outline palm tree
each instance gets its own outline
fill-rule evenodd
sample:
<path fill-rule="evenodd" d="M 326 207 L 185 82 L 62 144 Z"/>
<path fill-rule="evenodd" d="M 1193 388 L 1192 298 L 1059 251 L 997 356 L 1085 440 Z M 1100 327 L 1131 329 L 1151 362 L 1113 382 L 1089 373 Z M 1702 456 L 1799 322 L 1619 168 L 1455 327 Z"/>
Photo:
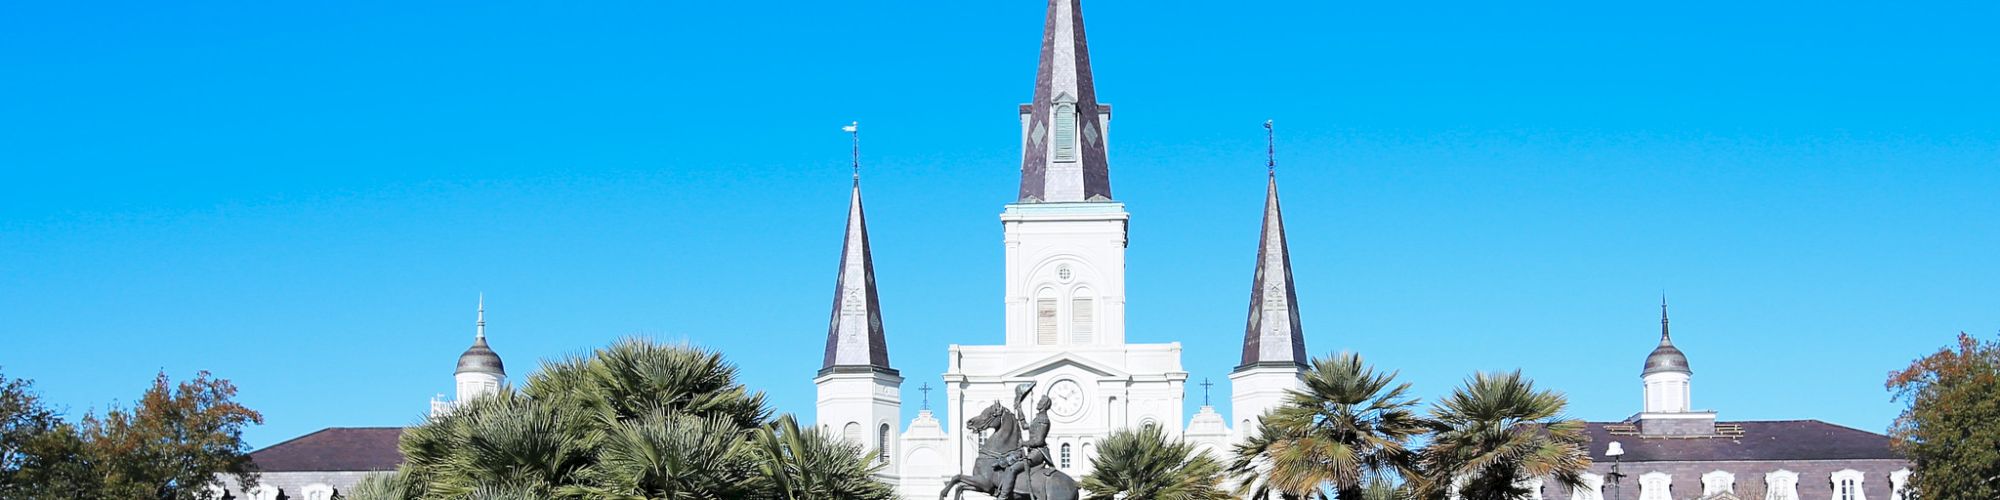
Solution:
<path fill-rule="evenodd" d="M 575 409 L 550 404 L 506 391 L 468 401 L 450 413 L 405 431 L 401 446 L 412 475 L 424 484 L 417 488 L 428 496 L 464 496 L 483 489 L 503 488 L 532 495 L 551 496 L 557 487 L 576 482 L 576 474 L 588 465 L 594 447 L 589 437 L 588 416 Z"/>
<path fill-rule="evenodd" d="M 1262 417 L 1253 435 L 1235 447 L 1236 457 L 1229 470 L 1244 481 L 1240 492 L 1260 496 L 1274 494 L 1297 498 L 1323 497 L 1322 488 L 1331 487 L 1341 500 L 1360 499 L 1367 484 L 1396 477 L 1413 466 L 1415 457 L 1405 443 L 1429 429 L 1426 420 L 1414 409 L 1419 402 L 1408 395 L 1409 383 L 1395 383 L 1396 373 L 1379 373 L 1356 353 L 1343 353 L 1313 360 L 1311 369 L 1305 373 L 1303 390 L 1294 390 L 1284 403 Z"/>
<path fill-rule="evenodd" d="M 1428 497 L 1448 496 L 1453 490 L 1464 500 L 1512 500 L 1526 497 L 1529 492 L 1521 484 L 1534 478 L 1549 478 L 1572 488 L 1581 486 L 1581 474 L 1590 466 L 1584 422 L 1563 417 L 1567 399 L 1559 392 L 1538 389 L 1517 371 L 1500 374 L 1478 373 L 1431 410 L 1436 427 L 1433 437 L 1421 452 L 1422 477 L 1418 488 Z"/>
<path fill-rule="evenodd" d="M 1232 496 L 1222 488 L 1223 470 L 1221 463 L 1192 444 L 1177 438 L 1169 439 L 1157 425 L 1144 425 L 1136 429 L 1122 429 L 1113 433 L 1100 443 L 1098 456 L 1091 458 L 1093 472 L 1084 478 L 1080 486 L 1092 500 L 1108 500 L 1119 498 L 1172 500 L 1226 500 Z"/>
<path fill-rule="evenodd" d="M 747 493 L 751 467 L 742 450 L 745 431 L 719 417 L 704 418 L 683 414 L 669 414 L 662 411 L 640 419 L 614 423 L 606 430 L 594 464 L 582 471 L 579 484 L 563 488 L 563 494 L 570 497 L 633 500 L 660 498 L 703 498 L 738 497 Z"/>
<path fill-rule="evenodd" d="M 343 500 L 402 500 L 419 496 L 415 489 L 415 483 L 406 472 L 399 471 L 391 473 L 370 475 L 362 479 L 349 491 L 345 492 L 339 497 Z"/>
<path fill-rule="evenodd" d="M 889 500 L 896 497 L 887 484 L 870 479 L 881 467 L 875 453 L 861 454 L 861 445 L 832 437 L 813 427 L 801 428 L 793 417 L 786 415 L 771 425 L 755 431 L 748 453 L 759 464 L 753 488 L 760 499 L 777 500 L 799 500 L 832 498 L 862 500 Z"/>
<path fill-rule="evenodd" d="M 788 415 L 774 421 L 762 395 L 736 382 L 736 369 L 714 352 L 635 339 L 621 341 L 590 354 L 548 363 L 517 392 L 510 389 L 469 401 L 404 432 L 400 446 L 406 461 L 393 480 L 370 485 L 370 499 L 549 498 L 631 499 L 738 498 L 757 500 L 795 498 L 843 498 L 887 500 L 890 489 L 873 477 L 875 470 L 859 448 L 814 431 L 801 431 Z M 793 492 L 788 496 L 767 496 L 766 491 Z"/>

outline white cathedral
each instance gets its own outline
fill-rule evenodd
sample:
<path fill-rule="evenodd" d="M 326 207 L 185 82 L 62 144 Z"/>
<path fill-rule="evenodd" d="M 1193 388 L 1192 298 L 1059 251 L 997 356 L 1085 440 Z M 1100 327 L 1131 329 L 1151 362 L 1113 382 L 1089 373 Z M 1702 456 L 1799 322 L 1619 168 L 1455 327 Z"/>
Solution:
<path fill-rule="evenodd" d="M 1036 395 L 1052 398 L 1049 444 L 1053 464 L 1076 478 L 1088 474 L 1097 443 L 1115 429 L 1154 424 L 1220 457 L 1239 434 L 1253 428 L 1251 419 L 1281 402 L 1287 390 L 1299 387 L 1306 359 L 1274 173 L 1269 180 L 1240 365 L 1229 375 L 1233 425 L 1208 405 L 1182 426 L 1186 379 L 1180 343 L 1128 344 L 1125 333 L 1125 254 L 1129 214 L 1111 193 L 1107 153 L 1110 107 L 1096 101 L 1079 0 L 1049 1 L 1033 100 L 1019 108 L 1022 136 L 1021 182 L 1017 200 L 1002 209 L 1005 252 L 1005 339 L 1001 345 L 952 345 L 946 356 L 944 417 L 925 409 L 905 428 L 900 425 L 902 376 L 890 362 L 877 293 L 858 178 L 854 186 L 822 367 L 816 376 L 818 425 L 874 452 L 885 462 L 882 474 L 905 498 L 929 498 L 976 460 L 979 436 L 961 433 L 959 423 L 995 401 L 1011 406 L 1014 386 L 1033 381 Z"/>
<path fill-rule="evenodd" d="M 858 177 L 854 184 L 822 365 L 817 375 L 816 423 L 880 457 L 880 478 L 896 486 L 902 498 L 933 498 L 952 475 L 971 472 L 981 437 L 962 433 L 960 422 L 992 403 L 1012 404 L 1014 387 L 1033 382 L 1035 395 L 1052 398 L 1050 452 L 1054 465 L 1076 478 L 1089 474 L 1097 443 L 1116 429 L 1154 424 L 1220 458 L 1255 425 L 1254 419 L 1282 402 L 1289 390 L 1301 387 L 1307 360 L 1275 178 L 1269 177 L 1240 360 L 1230 376 L 1230 419 L 1206 404 L 1183 426 L 1186 374 L 1180 344 L 1130 344 L 1125 337 L 1125 251 L 1129 213 L 1111 195 L 1106 141 L 1111 108 L 1096 101 L 1078 0 L 1049 0 L 1033 102 L 1020 107 L 1022 158 L 1019 197 L 1001 211 L 1005 250 L 1005 337 L 1000 345 L 952 345 L 942 382 L 946 390 L 945 416 L 924 409 L 905 427 L 900 424 L 902 377 L 890 361 L 874 276 Z M 1766 498 L 1771 499 L 1900 500 L 1912 464 L 1895 453 L 1887 436 L 1813 420 L 1718 422 L 1717 413 L 1692 406 L 1690 365 L 1669 334 L 1664 302 L 1659 343 L 1643 364 L 1643 409 L 1625 420 L 1587 422 L 1593 464 L 1579 489 L 1533 480 L 1530 499 L 1604 500 L 1607 485 L 1616 497 L 1619 477 L 1630 475 L 1641 500 Z M 227 477 L 222 487 L 236 499 L 330 499 L 365 477 L 398 469 L 400 427 L 329 427 L 251 453 L 262 474 L 261 485 L 246 491 Z M 482 297 L 474 343 L 460 355 L 453 373 L 454 399 L 433 398 L 432 415 L 450 412 L 460 403 L 506 390 L 504 364 L 486 341 Z"/>

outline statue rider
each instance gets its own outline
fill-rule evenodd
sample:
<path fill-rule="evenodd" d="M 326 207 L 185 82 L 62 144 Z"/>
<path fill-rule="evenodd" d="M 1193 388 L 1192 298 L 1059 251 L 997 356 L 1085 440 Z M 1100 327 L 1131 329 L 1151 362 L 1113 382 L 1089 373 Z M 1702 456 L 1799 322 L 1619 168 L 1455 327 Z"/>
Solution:
<path fill-rule="evenodd" d="M 1046 439 L 1050 428 L 1048 411 L 1052 405 L 1052 400 L 1046 394 L 1037 400 L 1035 417 L 1024 424 L 1025 436 L 1020 449 L 1010 453 L 996 464 L 996 468 L 1003 470 L 998 486 L 998 494 L 995 498 L 1001 500 L 1011 500 L 1015 479 L 1022 473 L 1038 468 L 1045 468 L 1049 463 L 1049 458 Z M 1021 406 L 1035 384 L 1027 383 L 1016 387 L 1015 410 L 1017 415 L 1026 415 Z"/>

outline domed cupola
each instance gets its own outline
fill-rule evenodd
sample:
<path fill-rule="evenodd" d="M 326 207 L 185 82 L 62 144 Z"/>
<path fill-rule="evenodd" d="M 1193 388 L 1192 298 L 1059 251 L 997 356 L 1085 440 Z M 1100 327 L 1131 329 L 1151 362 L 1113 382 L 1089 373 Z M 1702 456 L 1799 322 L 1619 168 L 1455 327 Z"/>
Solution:
<path fill-rule="evenodd" d="M 1663 317 L 1663 331 L 1660 344 L 1646 359 L 1642 376 L 1666 372 L 1672 372 L 1692 374 L 1686 355 L 1672 344 L 1670 336 L 1664 331 L 1665 323 Z"/>
<path fill-rule="evenodd" d="M 1666 305 L 1664 296 L 1661 305 L 1661 332 L 1660 343 L 1646 358 L 1641 378 L 1644 382 L 1645 392 L 1645 413 L 1653 414 L 1668 413 L 1687 413 L 1691 411 L 1691 384 L 1692 371 L 1685 354 L 1672 344 Z"/>
<path fill-rule="evenodd" d="M 500 357 L 489 346 L 484 336 L 480 335 L 476 339 L 474 344 L 459 357 L 455 374 L 461 374 L 474 373 L 500 375 L 504 376 L 504 366 Z"/>
<path fill-rule="evenodd" d="M 474 398 L 497 393 L 505 383 L 506 376 L 501 358 L 489 346 L 484 332 L 485 326 L 482 293 L 479 306 L 475 342 L 459 357 L 454 375 L 457 390 L 454 404 L 459 404 Z"/>

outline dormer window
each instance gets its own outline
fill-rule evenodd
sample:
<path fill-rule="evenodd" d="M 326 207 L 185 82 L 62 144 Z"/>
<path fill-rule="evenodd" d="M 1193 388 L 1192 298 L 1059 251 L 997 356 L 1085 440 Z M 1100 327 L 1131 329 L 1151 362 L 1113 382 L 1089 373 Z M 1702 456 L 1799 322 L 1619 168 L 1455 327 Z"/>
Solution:
<path fill-rule="evenodd" d="M 1077 116 L 1074 103 L 1058 103 L 1053 110 L 1053 114 L 1055 134 L 1054 153 L 1055 161 L 1070 162 L 1076 161 L 1077 125 Z"/>

